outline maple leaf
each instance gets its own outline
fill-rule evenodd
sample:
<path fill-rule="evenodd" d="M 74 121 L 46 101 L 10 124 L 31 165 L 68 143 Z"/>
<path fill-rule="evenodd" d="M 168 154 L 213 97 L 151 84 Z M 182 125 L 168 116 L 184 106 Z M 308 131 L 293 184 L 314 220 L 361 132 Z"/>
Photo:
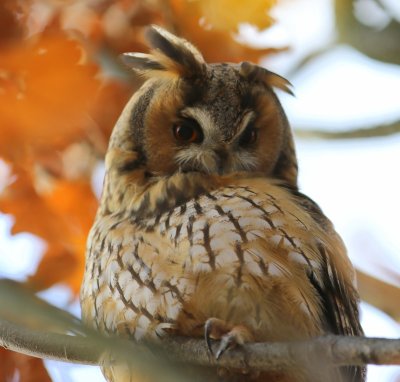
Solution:
<path fill-rule="evenodd" d="M 238 25 L 241 23 L 249 23 L 256 26 L 260 29 L 264 29 L 268 27 L 273 23 L 273 19 L 268 13 L 277 2 L 277 0 L 253 0 L 248 2 L 244 2 L 240 0 L 197 0 L 188 2 L 187 0 L 187 6 L 197 7 L 203 18 L 202 23 L 209 28 L 226 31 L 237 31 Z"/>
<path fill-rule="evenodd" d="M 6 0 L 0 1 L 0 46 L 1 48 L 20 39 L 25 33 L 25 29 L 23 23 L 16 16 L 17 12 L 21 11 L 21 6 L 14 1 Z"/>
<path fill-rule="evenodd" d="M 0 381 L 18 381 L 41 382 L 51 382 L 51 379 L 43 363 L 43 360 L 22 354 L 6 350 L 0 347 Z"/>
<path fill-rule="evenodd" d="M 272 22 L 272 18 L 268 16 L 267 12 L 275 3 L 275 1 L 266 1 L 259 0 L 252 2 L 220 0 L 191 1 L 187 0 L 171 0 L 171 12 L 176 32 L 184 37 L 196 45 L 202 53 L 207 61 L 212 62 L 231 62 L 250 61 L 257 62 L 263 56 L 283 51 L 287 47 L 279 48 L 271 48 L 259 49 L 244 45 L 236 41 L 234 35 L 240 22 L 247 22 L 262 28 L 270 26 Z"/>
<path fill-rule="evenodd" d="M 135 76 L 131 75 L 132 84 L 120 81 L 121 80 L 109 80 L 104 82 L 96 95 L 93 105 L 90 111 L 96 129 L 90 131 L 90 140 L 100 154 L 104 155 L 108 145 L 108 140 L 114 126 L 124 107 L 132 95 L 134 90 L 140 86 L 135 81 Z M 127 70 L 128 75 L 131 74 Z"/>
<path fill-rule="evenodd" d="M 54 35 L 42 35 L 38 38 L 25 41 L 17 45 L 13 45 L 0 52 L 0 119 L 2 123 L 2 138 L 0 142 L 0 151 L 2 156 L 9 160 L 21 160 L 21 156 L 28 156 L 45 149 L 64 147 L 72 141 L 84 136 L 88 118 L 87 112 L 100 86 L 101 82 L 97 76 L 99 69 L 97 65 L 88 61 L 81 43 L 61 33 Z"/>
<path fill-rule="evenodd" d="M 43 257 L 35 274 L 28 279 L 28 284 L 36 290 L 48 288 L 55 283 L 62 282 L 70 286 L 73 292 L 78 293 L 84 267 L 84 258 L 86 239 L 97 208 L 97 201 L 92 191 L 90 183 L 84 180 L 77 180 L 53 179 L 49 182 L 48 189 L 38 190 L 34 187 L 35 182 L 30 172 L 17 168 L 16 180 L 5 190 L 0 198 L 0 211 L 11 214 L 16 218 L 12 230 L 13 234 L 20 232 L 30 232 L 44 239 L 48 244 L 48 248 Z"/>

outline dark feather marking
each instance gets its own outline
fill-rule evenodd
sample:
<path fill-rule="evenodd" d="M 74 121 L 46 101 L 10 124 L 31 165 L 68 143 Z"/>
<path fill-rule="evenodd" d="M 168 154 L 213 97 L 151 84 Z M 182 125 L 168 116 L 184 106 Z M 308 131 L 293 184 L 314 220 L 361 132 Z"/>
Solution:
<path fill-rule="evenodd" d="M 140 314 L 141 312 L 138 307 L 137 307 L 130 301 L 125 298 L 123 291 L 120 285 L 117 280 L 116 284 L 116 288 L 118 291 L 120 295 L 122 301 L 125 306 L 129 308 L 137 314 Z"/>
<path fill-rule="evenodd" d="M 143 148 L 145 141 L 144 137 L 145 123 L 145 117 L 150 103 L 155 93 L 156 85 L 153 85 L 139 98 L 132 109 L 130 118 L 129 123 L 135 144 L 134 151 L 138 153 L 138 157 L 146 163 L 146 156 Z"/>
<path fill-rule="evenodd" d="M 187 229 L 187 233 L 190 245 L 191 247 L 193 244 L 193 225 L 195 218 L 194 216 L 190 216 L 188 220 Z"/>
<path fill-rule="evenodd" d="M 216 211 L 217 211 L 220 216 L 225 216 L 225 211 L 218 205 L 217 205 L 214 207 Z"/>
<path fill-rule="evenodd" d="M 94 304 L 95 316 L 96 318 L 100 317 L 97 305 L 97 297 L 101 296 L 100 295 L 99 293 L 97 294 L 96 295 L 94 289 L 92 292 L 92 297 Z M 99 329 L 99 324 L 97 320 L 97 318 L 95 321 L 97 329 Z M 99 287 L 98 289 L 100 289 Z"/>
<path fill-rule="evenodd" d="M 272 220 L 272 219 L 269 218 L 269 214 L 264 208 L 260 206 L 252 200 L 251 199 L 241 195 L 235 195 L 238 197 L 246 201 L 250 204 L 255 208 L 258 209 L 263 212 L 263 219 L 269 224 L 272 229 L 276 228 Z M 228 195 L 224 195 L 224 196 L 229 197 Z"/>
<path fill-rule="evenodd" d="M 117 169 L 122 173 L 132 172 L 133 171 L 144 167 L 146 163 L 146 159 L 142 151 L 138 151 L 138 156 L 136 159 L 129 161 L 126 162 Z M 124 197 L 124 193 L 121 193 L 121 196 Z"/>
<path fill-rule="evenodd" d="M 153 315 L 143 306 L 140 307 L 140 312 L 152 322 L 154 319 Z"/>
<path fill-rule="evenodd" d="M 218 199 L 213 195 L 210 193 L 206 193 L 205 196 L 209 199 L 215 201 Z"/>
<path fill-rule="evenodd" d="M 195 316 L 191 313 L 187 311 L 184 309 L 181 310 L 181 311 L 184 315 L 190 319 L 195 319 Z"/>
<path fill-rule="evenodd" d="M 237 219 L 235 219 L 230 211 L 226 214 L 226 215 L 234 226 L 237 232 L 240 236 L 243 242 L 245 243 L 248 241 L 245 232 L 240 225 Z"/>
<path fill-rule="evenodd" d="M 145 193 L 140 204 L 138 208 L 134 210 L 132 210 L 132 218 L 135 223 L 141 222 L 140 221 L 140 220 L 146 217 L 146 213 L 148 209 L 150 202 L 150 197 L 149 192 Z"/>
<path fill-rule="evenodd" d="M 203 228 L 204 246 L 208 255 L 209 259 L 209 264 L 212 270 L 213 269 L 214 271 L 215 267 L 215 256 L 211 248 L 210 241 L 209 228 L 210 228 L 208 224 L 206 223 Z"/>
<path fill-rule="evenodd" d="M 326 218 L 318 204 L 311 199 L 311 198 L 304 194 L 299 191 L 296 187 L 286 184 L 281 184 L 281 187 L 285 189 L 290 192 L 294 196 L 295 196 L 299 205 L 304 208 L 317 223 L 322 226 L 323 229 L 330 229 L 331 225 L 330 221 Z"/>
<path fill-rule="evenodd" d="M 195 210 L 198 215 L 201 215 L 203 213 L 201 205 L 196 201 L 195 201 L 193 205 Z"/>
<path fill-rule="evenodd" d="M 142 287 L 146 287 L 150 289 L 154 294 L 157 290 L 154 283 L 150 277 L 149 276 L 149 281 L 146 282 L 142 280 L 137 272 L 135 272 L 131 264 L 129 266 L 125 268 L 128 270 L 132 277 L 138 284 L 138 285 Z"/>
<path fill-rule="evenodd" d="M 183 216 L 182 215 L 186 212 L 187 207 L 186 203 L 184 204 L 182 204 L 179 211 L 179 215 Z"/>
<path fill-rule="evenodd" d="M 239 265 L 237 269 L 236 286 L 239 288 L 241 284 L 242 280 L 242 275 L 244 260 L 244 256 L 243 251 L 240 245 L 240 243 L 236 243 L 235 248 L 235 252 L 237 256 L 239 261 Z"/>
<path fill-rule="evenodd" d="M 180 233 L 182 226 L 182 224 L 178 224 L 178 227 L 177 225 L 174 239 L 174 244 L 176 245 L 177 243 L 178 238 L 179 240 Z"/>
<path fill-rule="evenodd" d="M 183 304 L 184 304 L 185 301 L 184 301 L 183 297 L 178 288 L 176 285 L 172 285 L 169 281 L 165 281 L 162 285 L 170 289 L 167 291 L 171 292 L 175 299 L 176 297 L 180 303 Z"/>
<path fill-rule="evenodd" d="M 167 231 L 170 227 L 170 219 L 173 213 L 173 210 L 170 210 L 167 215 L 167 217 L 165 221 L 165 228 Z"/>
<path fill-rule="evenodd" d="M 279 230 L 283 236 L 289 241 L 293 248 L 297 250 L 303 257 L 306 261 L 309 267 L 312 268 L 311 262 L 302 249 L 297 246 L 292 237 L 288 235 L 286 231 L 285 232 L 282 228 L 278 228 L 278 232 Z"/>

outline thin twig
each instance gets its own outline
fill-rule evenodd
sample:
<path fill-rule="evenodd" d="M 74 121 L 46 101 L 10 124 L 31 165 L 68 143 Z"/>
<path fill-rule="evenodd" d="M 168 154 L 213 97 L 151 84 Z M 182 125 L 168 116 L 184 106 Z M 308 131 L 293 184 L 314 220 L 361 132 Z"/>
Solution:
<path fill-rule="evenodd" d="M 319 130 L 315 129 L 313 130 L 297 128 L 294 129 L 296 136 L 300 138 L 311 139 L 352 139 L 367 138 L 380 137 L 392 135 L 400 132 L 400 120 L 390 124 L 375 126 L 368 128 L 353 129 L 341 131 L 327 130 Z"/>

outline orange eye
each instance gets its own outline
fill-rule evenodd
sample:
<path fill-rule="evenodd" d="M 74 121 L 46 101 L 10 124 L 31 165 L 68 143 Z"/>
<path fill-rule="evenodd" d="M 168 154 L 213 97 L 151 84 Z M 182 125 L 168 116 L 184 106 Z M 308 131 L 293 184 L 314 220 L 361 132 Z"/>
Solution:
<path fill-rule="evenodd" d="M 181 143 L 201 143 L 203 140 L 203 134 L 200 126 L 194 119 L 190 119 L 186 118 L 188 119 L 184 119 L 175 125 L 173 127 L 173 133 L 176 140 Z"/>
<path fill-rule="evenodd" d="M 239 143 L 241 146 L 245 146 L 253 144 L 257 141 L 258 135 L 258 128 L 257 130 L 251 122 L 249 126 L 248 125 L 240 138 Z"/>

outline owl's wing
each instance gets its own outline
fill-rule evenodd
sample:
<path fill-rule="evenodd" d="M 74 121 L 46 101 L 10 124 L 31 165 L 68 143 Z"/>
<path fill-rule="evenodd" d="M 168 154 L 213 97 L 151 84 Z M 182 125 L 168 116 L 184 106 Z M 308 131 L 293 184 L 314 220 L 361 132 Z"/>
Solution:
<path fill-rule="evenodd" d="M 298 199 L 303 208 L 305 208 L 324 231 L 337 242 L 335 249 L 339 253 L 327 253 L 328 248 L 321 244 L 318 247 L 322 261 L 321 268 L 321 272 L 317 275 L 312 272 L 309 276 L 310 281 L 319 294 L 324 310 L 324 316 L 326 320 L 326 330 L 336 335 L 359 336 L 363 336 L 363 331 L 359 319 L 359 311 L 358 307 L 359 299 L 358 294 L 353 284 L 352 276 L 348 270 L 353 268 L 347 262 L 346 250 L 340 238 L 335 231 L 331 223 L 325 216 L 317 204 L 311 199 L 298 191 L 291 190 Z M 342 367 L 342 373 L 346 382 L 361 382 L 365 381 L 366 375 L 366 371 L 365 367 Z M 340 264 L 345 260 L 344 264 Z"/>
<path fill-rule="evenodd" d="M 331 332 L 336 335 L 359 336 L 363 336 L 363 331 L 359 321 L 358 300 L 358 296 L 353 287 L 349 286 L 343 278 L 339 274 L 336 267 L 330 262 L 324 248 L 321 245 L 320 249 L 324 262 L 322 266 L 322 277 L 321 282 L 315 279 L 311 274 L 310 279 L 320 296 L 324 310 L 327 328 Z M 366 371 L 364 367 L 342 367 L 344 377 L 346 382 L 361 382 L 365 381 L 365 373 Z"/>

